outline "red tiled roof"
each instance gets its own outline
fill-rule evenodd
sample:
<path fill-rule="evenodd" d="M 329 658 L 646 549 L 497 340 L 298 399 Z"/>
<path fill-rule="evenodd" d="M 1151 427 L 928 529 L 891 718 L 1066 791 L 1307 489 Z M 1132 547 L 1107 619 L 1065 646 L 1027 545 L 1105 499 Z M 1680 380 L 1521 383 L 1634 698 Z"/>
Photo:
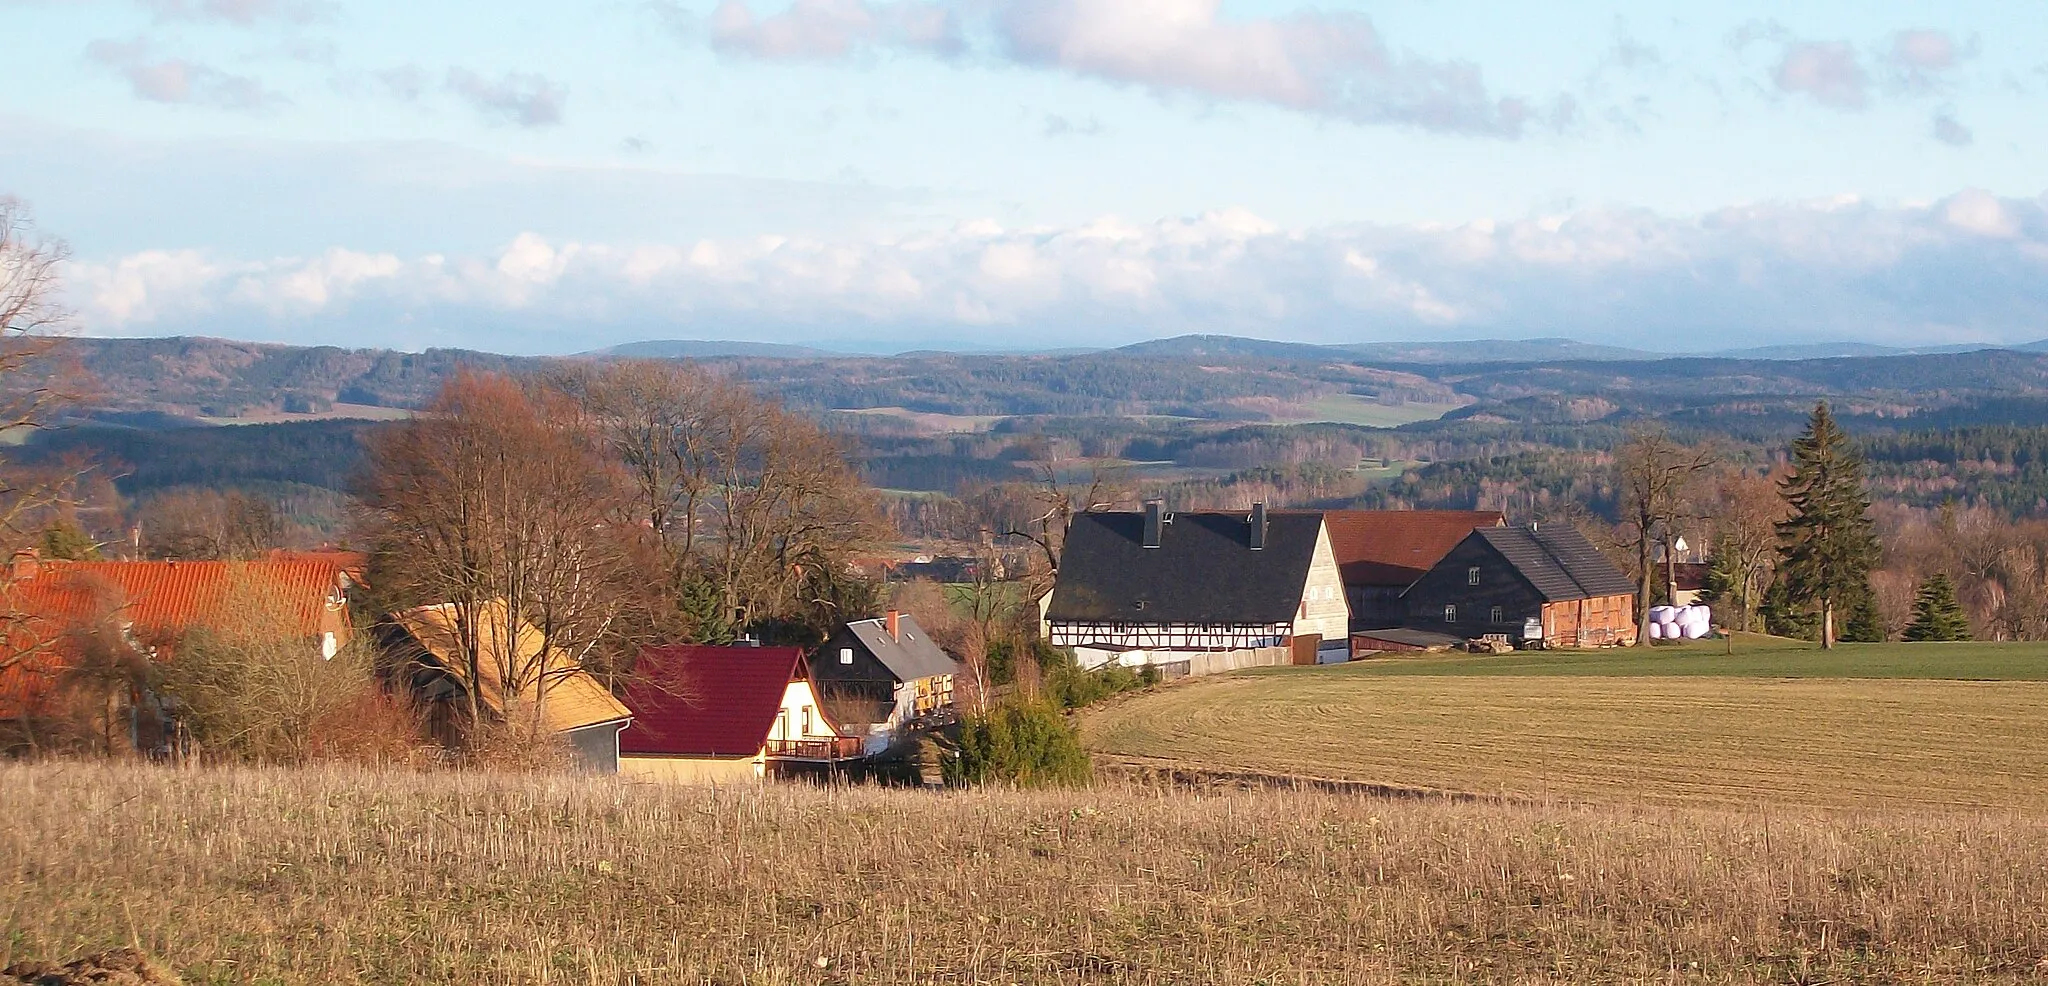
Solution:
<path fill-rule="evenodd" d="M 67 634 L 103 619 L 128 628 L 143 643 L 156 643 L 194 627 L 218 627 L 259 612 L 246 596 L 258 586 L 274 587 L 282 610 L 293 620 L 292 635 L 311 638 L 328 631 L 345 640 L 349 629 L 345 606 L 340 602 L 344 570 L 335 560 L 234 562 L 212 561 L 96 562 L 44 561 L 0 589 L 0 620 L 5 620 L 5 639 L 0 645 L 0 700 L 0 717 L 18 715 L 40 702 L 69 663 Z M 8 658 L 33 650 L 26 659 L 9 663 Z"/>
<path fill-rule="evenodd" d="M 1505 516 L 1499 511 L 1400 510 L 1396 511 L 1335 510 L 1324 514 L 1335 556 L 1345 585 L 1407 586 L 1415 582 L 1476 528 L 1500 526 Z"/>
<path fill-rule="evenodd" d="M 785 689 L 802 674 L 803 653 L 799 648 L 765 647 L 668 646 L 642 649 L 635 670 L 635 680 L 625 688 L 624 702 L 635 718 L 620 735 L 620 752 L 626 754 L 685 756 L 752 756 L 762 749 L 781 709 Z"/>

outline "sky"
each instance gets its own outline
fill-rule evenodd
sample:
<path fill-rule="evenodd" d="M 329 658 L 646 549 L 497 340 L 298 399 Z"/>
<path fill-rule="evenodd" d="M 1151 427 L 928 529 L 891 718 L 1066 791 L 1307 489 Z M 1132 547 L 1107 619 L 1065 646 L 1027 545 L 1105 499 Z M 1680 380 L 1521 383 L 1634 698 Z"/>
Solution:
<path fill-rule="evenodd" d="M 0 192 L 26 201 L 41 232 L 69 243 L 63 286 L 74 332 L 98 336 L 197 334 L 294 343 L 561 354 L 643 339 L 732 339 L 862 351 L 1100 346 L 1200 332 L 1325 343 L 1559 336 L 1675 352 L 1798 342 L 2019 343 L 2048 337 L 2048 20 L 2022 2 L 1467 3 L 1258 0 L 440 0 L 0 0 L 0 37 L 14 39 L 0 92 Z"/>

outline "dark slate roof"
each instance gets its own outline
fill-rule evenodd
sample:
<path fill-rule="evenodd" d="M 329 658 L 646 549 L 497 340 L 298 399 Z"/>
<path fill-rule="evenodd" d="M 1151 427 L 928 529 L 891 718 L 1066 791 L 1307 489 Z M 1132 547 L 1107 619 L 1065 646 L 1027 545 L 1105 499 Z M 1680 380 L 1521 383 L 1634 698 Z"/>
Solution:
<path fill-rule="evenodd" d="M 643 648 L 636 664 L 634 680 L 625 688 L 624 704 L 633 712 L 633 722 L 619 735 L 619 751 L 628 754 L 683 756 L 753 756 L 762 749 L 780 711 L 787 684 L 802 674 L 803 651 L 797 648 L 765 647 L 668 646 Z"/>
<path fill-rule="evenodd" d="M 1531 527 L 1524 526 L 1475 529 L 1472 536 L 1484 539 L 1548 601 L 1565 601 L 1634 593 L 1637 587 L 1580 532 L 1566 523 Z"/>
<path fill-rule="evenodd" d="M 1283 623 L 1295 619 L 1323 521 L 1319 513 L 1274 513 L 1269 515 L 1265 548 L 1254 551 L 1249 546 L 1250 525 L 1248 512 L 1177 512 L 1163 528 L 1160 548 L 1142 548 L 1144 514 L 1136 512 L 1089 512 L 1076 515 L 1069 528 L 1047 617 L 1051 621 L 1094 623 L 1243 624 Z"/>
<path fill-rule="evenodd" d="M 848 628 L 871 654 L 886 667 L 899 682 L 910 682 L 918 679 L 959 673 L 960 666 L 930 639 L 910 614 L 901 612 L 898 617 L 898 638 L 892 639 L 882 618 L 849 622 Z"/>

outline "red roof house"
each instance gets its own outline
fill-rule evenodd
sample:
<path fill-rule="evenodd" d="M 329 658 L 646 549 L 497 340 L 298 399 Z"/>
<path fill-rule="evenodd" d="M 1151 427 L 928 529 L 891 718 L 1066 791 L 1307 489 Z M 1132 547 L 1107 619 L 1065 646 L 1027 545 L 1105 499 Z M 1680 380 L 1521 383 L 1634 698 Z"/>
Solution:
<path fill-rule="evenodd" d="M 118 631 L 137 645 L 165 654 L 179 636 L 192 628 L 231 629 L 254 620 L 276 625 L 287 636 L 303 638 L 323 656 L 330 656 L 351 634 L 346 592 L 353 584 L 344 560 L 328 558 L 236 562 L 222 561 L 43 561 L 25 553 L 14 558 L 0 590 L 0 718 L 17 720 L 53 712 L 58 686 L 77 659 L 79 633 L 102 629 Z"/>
<path fill-rule="evenodd" d="M 809 680 L 803 651 L 793 648 L 678 645 L 642 649 L 623 698 L 634 722 L 619 735 L 621 775 L 667 782 L 715 784 L 753 782 L 767 775 L 773 766 L 797 761 L 824 762 L 858 755 L 859 739 L 844 739 L 828 719 Z"/>

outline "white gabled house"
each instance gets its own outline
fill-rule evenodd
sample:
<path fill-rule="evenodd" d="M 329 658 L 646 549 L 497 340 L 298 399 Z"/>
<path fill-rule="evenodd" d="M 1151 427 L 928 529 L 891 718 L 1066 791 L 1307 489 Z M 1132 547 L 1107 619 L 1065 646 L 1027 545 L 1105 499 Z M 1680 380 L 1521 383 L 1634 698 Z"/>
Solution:
<path fill-rule="evenodd" d="M 1088 512 L 1075 516 L 1068 529 L 1054 588 L 1044 602 L 1042 634 L 1050 644 L 1072 648 L 1084 668 L 1115 662 L 1131 667 L 1154 666 L 1170 677 L 1218 672 L 1258 665 L 1329 663 L 1349 659 L 1349 610 L 1339 569 L 1321 512 L 1270 512 L 1260 503 L 1247 511 L 1170 513 L 1156 500 L 1139 512 Z"/>

